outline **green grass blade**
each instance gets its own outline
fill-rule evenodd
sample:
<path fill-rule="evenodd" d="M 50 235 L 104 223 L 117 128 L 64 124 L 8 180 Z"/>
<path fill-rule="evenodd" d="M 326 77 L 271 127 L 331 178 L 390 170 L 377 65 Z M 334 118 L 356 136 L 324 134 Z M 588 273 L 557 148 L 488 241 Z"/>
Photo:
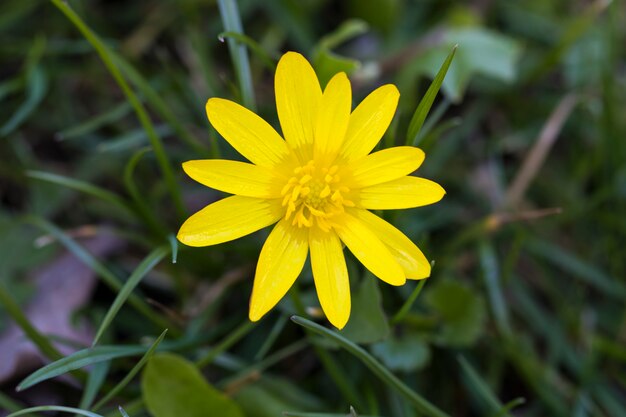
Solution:
<path fill-rule="evenodd" d="M 24 379 L 17 387 L 18 391 L 24 390 L 44 381 L 83 367 L 110 360 L 121 357 L 134 356 L 145 352 L 146 348 L 142 346 L 99 346 L 97 347 L 81 350 L 62 358 L 43 367 L 34 372 Z"/>
<path fill-rule="evenodd" d="M 202 357 L 195 362 L 196 367 L 200 369 L 212 363 L 218 355 L 224 352 L 248 334 L 252 330 L 256 327 L 256 323 L 250 322 L 246 320 L 238 327 L 229 334 L 227 336 L 224 340 Z"/>
<path fill-rule="evenodd" d="M 134 181 L 134 172 L 137 165 L 143 156 L 150 152 L 151 148 L 144 148 L 136 151 L 126 164 L 123 175 L 125 188 L 133 200 L 138 211 L 141 215 L 140 217 L 153 232 L 158 235 L 165 236 L 169 234 L 168 230 L 165 227 L 154 215 L 148 202 L 144 201 L 143 195 L 140 192 Z"/>
<path fill-rule="evenodd" d="M 254 359 L 257 361 L 263 359 L 280 334 L 281 334 L 284 327 L 288 321 L 287 317 L 283 315 L 280 315 L 274 324 L 268 335 L 265 339 L 263 343 L 255 355 Z"/>
<path fill-rule="evenodd" d="M 275 72 L 277 66 L 276 61 L 266 50 L 254 40 L 247 36 L 241 33 L 230 31 L 219 33 L 218 38 L 222 42 L 226 39 L 233 39 L 238 42 L 244 44 L 249 47 L 251 51 L 255 53 L 260 60 L 266 67 L 269 71 Z"/>
<path fill-rule="evenodd" d="M 33 216 L 27 216 L 23 220 L 40 228 L 53 236 L 82 262 L 89 267 L 101 277 L 104 283 L 117 292 L 121 290 L 122 285 L 119 279 L 107 268 L 82 246 L 56 226 L 41 217 Z M 130 304 L 139 312 L 159 327 L 164 328 L 170 328 L 172 324 L 155 312 L 142 300 L 138 297 L 131 294 L 128 299 Z"/>
<path fill-rule="evenodd" d="M 496 253 L 491 243 L 484 241 L 480 245 L 480 261 L 483 273 L 482 275 L 486 286 L 492 312 L 499 331 L 506 335 L 511 335 L 511 329 L 507 307 L 500 283 L 500 272 Z"/>
<path fill-rule="evenodd" d="M 93 340 L 92 346 L 96 345 L 105 331 L 113 320 L 134 289 L 145 275 L 153 269 L 163 258 L 168 252 L 170 248 L 160 247 L 152 251 L 133 272 L 129 278 L 120 290 L 111 306 L 107 312 Z"/>
<path fill-rule="evenodd" d="M 175 207 L 180 218 L 184 218 L 186 215 L 179 188 L 175 180 L 171 166 L 166 154 L 160 138 L 157 134 L 148 114 L 141 102 L 132 90 L 116 65 L 115 60 L 110 50 L 73 10 L 68 3 L 58 0 L 51 0 L 54 5 L 72 22 L 94 48 L 132 106 L 142 126 L 146 131 L 163 175 L 165 182 L 170 193 Z"/>
<path fill-rule="evenodd" d="M 395 324 L 401 322 L 402 320 L 410 310 L 412 306 L 421 292 L 427 280 L 428 279 L 422 279 L 417 285 L 408 298 L 397 313 L 393 317 L 390 324 Z"/>
<path fill-rule="evenodd" d="M 486 406 L 487 410 L 490 414 L 499 412 L 504 407 L 496 395 L 485 381 L 471 365 L 462 355 L 458 355 L 457 359 L 466 378 L 471 392 L 475 393 L 480 398 L 482 402 Z M 508 413 L 504 416 L 511 417 Z"/>
<path fill-rule="evenodd" d="M 449 67 L 453 59 L 458 46 L 454 46 L 439 70 L 417 107 L 410 122 L 407 134 L 406 144 L 415 146 L 419 134 L 426 118 L 443 82 Z"/>
<path fill-rule="evenodd" d="M 236 73 L 241 91 L 243 105 L 249 109 L 254 111 L 256 109 L 255 96 L 253 87 L 249 61 L 245 44 L 243 44 L 231 37 L 227 41 L 231 57 Z M 218 5 L 223 24 L 226 32 L 235 32 L 243 35 L 243 29 L 236 0 L 218 0 Z"/>
<path fill-rule="evenodd" d="M 449 417 L 449 415 L 438 408 L 406 385 L 366 351 L 362 348 L 335 332 L 311 321 L 298 316 L 292 316 L 291 320 L 295 323 L 306 328 L 315 333 L 325 337 L 335 342 L 357 358 L 387 385 L 401 394 L 414 405 L 416 409 L 425 415 L 435 417 Z"/>
<path fill-rule="evenodd" d="M 118 409 L 120 413 L 121 413 L 123 417 L 129 417 L 129 416 L 125 410 L 120 406 L 118 406 Z"/>
<path fill-rule="evenodd" d="M 24 313 L 22 309 L 17 303 L 14 298 L 4 286 L 5 285 L 0 284 L 0 303 L 6 311 L 29 339 L 45 357 L 54 360 L 61 358 L 62 354 L 51 344 L 49 340 L 34 327 Z"/>
<path fill-rule="evenodd" d="M 535 255 L 571 274 L 610 297 L 615 297 L 621 299 L 626 299 L 626 285 L 625 285 L 609 276 L 597 268 L 583 261 L 577 256 L 552 243 L 542 240 L 535 239 L 527 241 L 526 247 Z"/>
<path fill-rule="evenodd" d="M 36 109 L 43 99 L 46 93 L 48 86 L 48 80 L 45 72 L 38 66 L 36 66 L 28 72 L 26 82 L 26 97 L 23 103 L 17 109 L 9 119 L 0 129 L 0 137 L 5 137 L 21 126 Z"/>
<path fill-rule="evenodd" d="M 134 377 L 138 373 L 148 360 L 152 356 L 156 349 L 164 338 L 167 332 L 166 328 L 137 363 L 122 380 L 101 399 L 93 408 L 96 412 L 99 409 L 124 388 Z"/>
<path fill-rule="evenodd" d="M 63 186 L 95 197 L 108 202 L 128 212 L 133 212 L 132 208 L 121 197 L 114 193 L 107 190 L 84 181 L 79 180 L 52 173 L 33 170 L 29 170 L 25 172 L 27 177 Z"/>
<path fill-rule="evenodd" d="M 77 138 L 88 134 L 110 123 L 117 121 L 128 114 L 132 109 L 130 103 L 126 101 L 118 105 L 107 111 L 97 115 L 79 124 L 62 130 L 56 133 L 55 138 L 61 141 Z"/>
<path fill-rule="evenodd" d="M 525 398 L 521 397 L 519 397 L 512 400 L 507 403 L 496 413 L 491 417 L 501 417 L 507 415 L 509 411 L 517 407 L 526 403 L 526 402 Z"/>
<path fill-rule="evenodd" d="M 170 109 L 167 104 L 145 78 L 129 63 L 124 58 L 112 51 L 111 52 L 117 66 L 119 67 L 145 98 L 145 100 L 171 127 L 174 131 L 177 137 L 184 141 L 187 145 L 201 156 L 210 156 L 207 148 L 193 136 L 188 131 Z"/>
<path fill-rule="evenodd" d="M 25 409 L 10 414 L 6 417 L 14 417 L 35 412 L 48 411 L 55 411 L 64 412 L 82 415 L 88 417 L 104 417 L 100 415 L 92 412 L 77 408 L 61 406 L 54 406 L 41 406 L 33 407 Z"/>
<path fill-rule="evenodd" d="M 107 361 L 97 363 L 93 366 L 90 372 L 79 404 L 79 408 L 86 409 L 90 408 L 105 380 L 110 368 L 110 362 Z"/>
<path fill-rule="evenodd" d="M 168 241 L 170 245 L 171 259 L 171 263 L 174 264 L 177 262 L 178 250 L 178 242 L 175 235 L 174 234 L 170 234 L 169 236 L 168 234 Z"/>

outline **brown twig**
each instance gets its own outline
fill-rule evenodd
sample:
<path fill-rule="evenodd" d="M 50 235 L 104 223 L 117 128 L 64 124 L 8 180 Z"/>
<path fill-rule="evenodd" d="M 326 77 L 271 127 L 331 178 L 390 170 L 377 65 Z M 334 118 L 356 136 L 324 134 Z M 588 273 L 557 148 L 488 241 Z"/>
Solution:
<path fill-rule="evenodd" d="M 544 125 L 535 143 L 523 162 L 522 166 L 507 191 L 504 200 L 504 206 L 509 207 L 514 207 L 519 204 L 528 187 L 539 171 L 556 140 L 565 122 L 578 101 L 578 97 L 574 94 L 570 93 L 561 100 Z"/>

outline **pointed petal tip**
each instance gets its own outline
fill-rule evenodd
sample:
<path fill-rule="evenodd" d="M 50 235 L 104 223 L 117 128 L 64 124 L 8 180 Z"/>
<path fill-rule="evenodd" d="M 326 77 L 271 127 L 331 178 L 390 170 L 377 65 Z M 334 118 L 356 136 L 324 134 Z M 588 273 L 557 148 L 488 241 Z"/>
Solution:
<path fill-rule="evenodd" d="M 332 325 L 339 330 L 343 329 L 347 323 L 349 319 L 349 311 L 347 315 L 339 315 L 333 316 L 332 314 L 328 316 L 327 317 L 327 318 Z"/>

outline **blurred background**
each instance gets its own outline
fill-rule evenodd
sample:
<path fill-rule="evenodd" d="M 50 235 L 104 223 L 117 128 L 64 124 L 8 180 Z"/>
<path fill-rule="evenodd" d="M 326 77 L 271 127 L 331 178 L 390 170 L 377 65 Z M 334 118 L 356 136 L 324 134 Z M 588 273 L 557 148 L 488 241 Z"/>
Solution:
<path fill-rule="evenodd" d="M 428 154 L 417 175 L 440 182 L 448 194 L 435 206 L 381 214 L 403 231 L 435 262 L 431 279 L 396 288 L 377 281 L 348 255 L 353 301 L 351 321 L 341 333 L 412 390 L 452 416 L 626 416 L 626 91 L 626 9 L 622 1 L 473 0 L 468 2 L 391 0 L 265 0 L 70 1 L 2 0 L 0 14 L 0 415 L 34 405 L 64 405 L 118 417 L 119 404 L 132 416 L 173 417 L 183 415 L 257 416 L 346 415 L 354 405 L 354 415 L 391 416 L 435 415 L 415 406 L 415 401 L 369 369 L 360 357 L 332 338 L 314 335 L 289 320 L 301 299 L 308 318 L 326 324 L 318 309 L 309 266 L 296 283 L 301 297 L 287 298 L 256 326 L 246 321 L 255 262 L 268 230 L 216 247 L 194 249 L 177 246 L 174 236 L 186 216 L 223 196 L 186 178 L 179 164 L 187 159 L 240 158 L 208 124 L 203 106 L 209 97 L 225 97 L 247 105 L 277 127 L 272 78 L 278 57 L 290 49 L 308 56 L 323 84 L 337 71 L 346 71 L 352 80 L 355 104 L 384 82 L 396 84 L 402 94 L 397 114 L 380 147 L 413 143 Z M 421 131 L 409 128 L 414 112 L 446 58 L 458 43 L 456 54 Z M 69 356 L 68 367 L 43 371 L 42 382 L 30 380 L 19 393 L 14 388 L 42 365 Z M 181 356 L 161 356 L 142 372 L 144 354 L 166 327 L 170 330 L 157 350 Z M 72 353 L 90 346 L 97 334 L 98 346 L 77 365 Z M 182 356 L 196 364 L 188 369 L 178 363 Z"/>

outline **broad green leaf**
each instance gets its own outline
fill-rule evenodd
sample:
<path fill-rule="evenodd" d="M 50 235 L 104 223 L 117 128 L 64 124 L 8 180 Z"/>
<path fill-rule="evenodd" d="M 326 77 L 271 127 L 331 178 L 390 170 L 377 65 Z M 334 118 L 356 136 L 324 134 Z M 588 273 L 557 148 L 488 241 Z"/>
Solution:
<path fill-rule="evenodd" d="M 437 315 L 441 321 L 440 329 L 435 337 L 436 342 L 442 345 L 458 347 L 472 345 L 478 338 L 482 332 L 486 318 L 486 311 L 484 299 L 472 289 L 457 281 L 446 280 L 435 283 L 425 295 L 425 302 Z"/>
<path fill-rule="evenodd" d="M 244 417 L 243 413 L 236 403 L 208 383 L 193 364 L 180 356 L 168 353 L 152 356 L 143 372 L 142 381 L 142 395 L 147 408 L 154 417 L 204 417 L 213 415 L 223 417 Z"/>
<path fill-rule="evenodd" d="M 457 50 L 457 45 L 455 45 L 447 56 L 426 92 L 420 101 L 416 109 L 410 122 L 407 134 L 406 144 L 416 146 L 416 140 L 420 132 L 426 118 L 443 82 Z"/>
<path fill-rule="evenodd" d="M 361 344 L 367 344 L 376 342 L 381 340 L 388 336 L 390 330 L 389 325 L 382 306 L 382 299 L 377 279 L 368 273 L 362 281 L 352 301 L 352 308 L 350 319 L 345 327 L 340 333 L 345 337 L 353 342 Z"/>
<path fill-rule="evenodd" d="M 430 350 L 424 338 L 416 334 L 407 333 L 392 337 L 372 346 L 372 353 L 376 356 L 391 370 L 398 371 L 411 372 L 422 368 L 430 361 Z"/>
<path fill-rule="evenodd" d="M 423 74 L 434 78 L 453 45 L 459 45 L 459 49 L 443 83 L 442 88 L 447 97 L 454 102 L 460 101 L 472 77 L 480 74 L 498 81 L 508 83 L 515 81 L 518 75 L 517 65 L 522 51 L 520 44 L 515 40 L 495 32 L 482 28 L 453 28 L 444 31 L 442 42 L 416 59 L 406 70 L 412 74 Z"/>
<path fill-rule="evenodd" d="M 294 404 L 284 401 L 280 395 L 276 395 L 270 392 L 258 383 L 246 385 L 236 393 L 235 400 L 244 412 L 246 417 L 272 417 L 282 415 L 283 411 L 294 407 Z"/>

